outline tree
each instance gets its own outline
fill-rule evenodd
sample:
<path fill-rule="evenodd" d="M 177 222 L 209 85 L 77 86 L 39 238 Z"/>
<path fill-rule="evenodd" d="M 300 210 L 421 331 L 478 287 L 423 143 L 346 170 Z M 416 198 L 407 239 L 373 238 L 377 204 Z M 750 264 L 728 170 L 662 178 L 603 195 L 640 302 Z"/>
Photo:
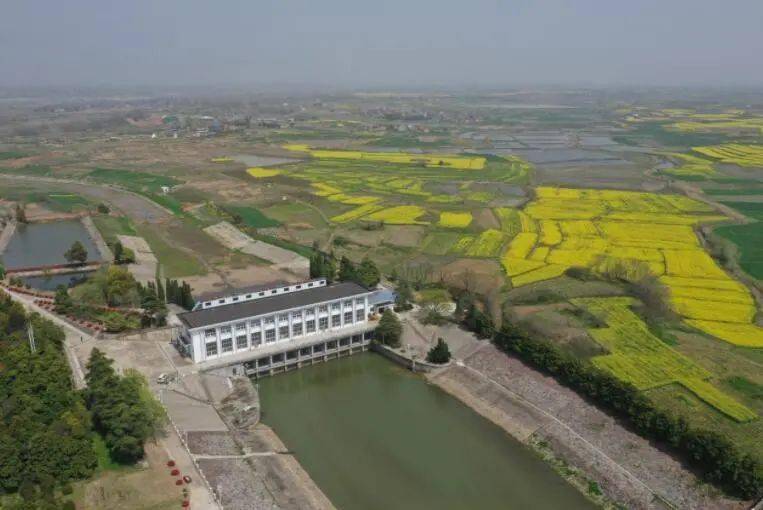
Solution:
<path fill-rule="evenodd" d="M 0 265 L 0 280 L 4 279 L 6 275 L 6 271 L 4 266 L 1 262 Z"/>
<path fill-rule="evenodd" d="M 402 333 L 402 325 L 395 313 L 388 309 L 383 313 L 375 332 L 376 339 L 382 344 L 394 347 L 398 347 L 400 344 L 400 340 Z"/>
<path fill-rule="evenodd" d="M 25 209 L 23 205 L 17 203 L 15 209 L 15 215 L 17 222 L 22 223 L 27 223 L 27 218 L 25 213 Z"/>
<path fill-rule="evenodd" d="M 67 288 L 63 285 L 59 285 L 56 290 L 54 300 L 55 312 L 62 314 L 66 314 L 70 313 L 74 306 L 73 300 L 69 294 Z"/>
<path fill-rule="evenodd" d="M 121 306 L 131 304 L 137 302 L 137 283 L 132 275 L 126 268 L 119 266 L 111 266 L 106 270 L 105 287 L 105 295 L 106 301 L 109 306 Z"/>
<path fill-rule="evenodd" d="M 118 240 L 113 244 L 113 249 L 114 263 L 118 264 L 122 263 L 122 259 L 124 252 L 124 248 L 121 242 Z"/>
<path fill-rule="evenodd" d="M 97 211 L 101 214 L 109 214 L 110 212 L 110 208 L 104 203 L 99 203 L 97 207 Z"/>
<path fill-rule="evenodd" d="M 371 261 L 368 257 L 364 257 L 357 269 L 357 282 L 367 288 L 371 289 L 376 287 L 380 281 L 380 271 L 373 261 Z"/>
<path fill-rule="evenodd" d="M 472 331 L 480 338 L 491 338 L 494 333 L 494 325 L 492 319 L 478 308 L 475 302 L 471 302 L 464 319 L 464 324 L 468 329 Z"/>
<path fill-rule="evenodd" d="M 358 275 L 357 270 L 354 264 L 345 256 L 343 256 L 340 261 L 339 271 L 338 278 L 341 281 L 358 281 Z"/>
<path fill-rule="evenodd" d="M 396 289 L 395 304 L 395 311 L 400 312 L 409 310 L 413 308 L 413 304 L 412 303 L 414 299 L 413 292 L 409 283 L 405 280 L 401 280 Z"/>
<path fill-rule="evenodd" d="M 83 244 L 79 241 L 75 241 L 71 246 L 65 253 L 64 255 L 66 259 L 69 263 L 76 263 L 83 264 L 87 259 L 88 253 Z"/>
<path fill-rule="evenodd" d="M 437 339 L 437 344 L 429 350 L 426 357 L 427 361 L 432 363 L 439 364 L 444 364 L 450 361 L 451 357 L 451 353 L 447 344 L 441 337 Z"/>
<path fill-rule="evenodd" d="M 166 298 L 165 289 L 160 279 L 158 277 L 156 280 L 157 298 L 161 303 L 165 303 L 166 302 Z"/>

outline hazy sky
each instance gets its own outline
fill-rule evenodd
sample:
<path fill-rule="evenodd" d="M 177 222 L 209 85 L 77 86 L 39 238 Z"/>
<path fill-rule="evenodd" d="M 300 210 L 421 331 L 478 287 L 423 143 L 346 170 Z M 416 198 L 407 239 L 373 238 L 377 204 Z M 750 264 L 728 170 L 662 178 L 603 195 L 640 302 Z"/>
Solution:
<path fill-rule="evenodd" d="M 280 83 L 352 86 L 421 86 L 543 84 L 651 84 L 670 85 L 763 84 L 763 0 L 163 0 L 1 0 L 0 5 L 0 85 L 231 85 Z"/>

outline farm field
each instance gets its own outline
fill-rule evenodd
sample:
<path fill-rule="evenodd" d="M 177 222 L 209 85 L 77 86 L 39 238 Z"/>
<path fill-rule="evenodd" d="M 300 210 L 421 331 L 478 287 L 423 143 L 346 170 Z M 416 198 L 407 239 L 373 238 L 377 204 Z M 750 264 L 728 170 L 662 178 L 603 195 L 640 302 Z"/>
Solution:
<path fill-rule="evenodd" d="M 750 275 L 759 280 L 763 280 L 763 203 L 755 202 L 725 202 L 726 205 L 739 211 L 756 221 L 750 224 L 721 226 L 714 229 L 714 232 L 735 244 L 739 251 L 739 263 L 742 269 Z"/>
<path fill-rule="evenodd" d="M 485 165 L 485 158 L 480 156 L 440 154 L 419 154 L 388 152 L 374 152 L 360 151 L 315 149 L 305 145 L 292 144 L 284 146 L 288 150 L 307 153 L 314 158 L 323 159 L 336 159 L 361 160 L 414 165 L 423 165 L 429 167 L 446 167 L 464 170 L 482 170 Z"/>
<path fill-rule="evenodd" d="M 745 167 L 756 167 L 763 168 L 763 145 L 727 144 L 717 146 L 693 147 L 693 151 L 704 156 L 711 158 L 720 162 Z"/>
<path fill-rule="evenodd" d="M 592 338 L 607 350 L 608 354 L 594 357 L 592 361 L 597 366 L 645 391 L 672 384 L 679 384 L 710 406 L 738 422 L 744 422 L 756 419 L 757 414 L 722 391 L 710 381 L 712 374 L 667 345 L 651 333 L 646 325 L 630 308 L 635 301 L 628 297 L 609 297 L 605 298 L 582 298 L 570 300 L 573 304 L 585 309 L 604 322 L 606 327 L 588 329 Z"/>
<path fill-rule="evenodd" d="M 527 205 L 523 212 L 534 222 L 523 226 L 522 232 L 516 235 L 500 259 L 514 287 L 559 276 L 568 268 L 578 266 L 605 272 L 619 272 L 624 278 L 635 279 L 652 273 L 668 288 L 670 306 L 690 325 L 708 334 L 733 344 L 746 347 L 763 347 L 763 329 L 753 323 L 757 308 L 749 290 L 731 278 L 702 248 L 693 230 L 694 225 L 725 220 L 705 204 L 680 196 L 618 191 L 553 188 L 536 188 L 536 200 Z M 561 240 L 556 235 L 539 238 L 537 232 L 543 222 L 556 222 L 561 232 Z"/>

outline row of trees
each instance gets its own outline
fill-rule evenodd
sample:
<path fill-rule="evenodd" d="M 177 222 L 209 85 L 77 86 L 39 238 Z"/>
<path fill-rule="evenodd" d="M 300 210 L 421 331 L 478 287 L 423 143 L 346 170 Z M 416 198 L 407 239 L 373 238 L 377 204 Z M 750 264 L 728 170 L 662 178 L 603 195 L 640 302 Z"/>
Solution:
<path fill-rule="evenodd" d="M 68 482 L 92 476 L 97 464 L 97 458 L 94 450 L 90 415 L 80 394 L 72 387 L 70 369 L 63 352 L 64 333 L 59 327 L 35 314 L 27 315 L 22 306 L 4 295 L 0 295 L 0 405 L 0 493 L 18 493 L 24 501 L 9 502 L 9 508 L 62 508 L 55 496 L 56 489 L 71 490 Z M 26 336 L 26 327 L 29 322 L 34 328 L 36 350 L 32 353 Z"/>
<path fill-rule="evenodd" d="M 324 277 L 330 283 L 337 279 L 341 281 L 350 281 L 355 282 L 367 288 L 373 288 L 377 286 L 380 281 L 381 277 L 380 271 L 373 261 L 366 257 L 357 265 L 344 255 L 338 263 L 338 274 L 336 257 L 331 253 L 327 254 L 319 251 L 314 244 L 313 254 L 310 259 L 310 274 L 311 278 L 315 278 Z"/>
<path fill-rule="evenodd" d="M 162 408 L 151 396 L 144 378 L 136 371 L 129 371 L 123 376 L 118 375 L 112 366 L 113 361 L 96 348 L 91 353 L 87 366 L 88 371 L 86 379 L 88 385 L 85 395 L 88 409 L 91 411 L 95 428 L 102 436 L 113 460 L 123 463 L 133 463 L 144 457 L 144 443 L 153 436 L 163 416 Z"/>
<path fill-rule="evenodd" d="M 501 350 L 515 354 L 524 361 L 549 374 L 565 385 L 580 393 L 608 412 L 620 418 L 639 434 L 669 448 L 703 479 L 718 486 L 730 495 L 747 499 L 753 499 L 763 497 L 763 480 L 761 468 L 751 456 L 742 453 L 723 436 L 716 432 L 692 427 L 683 419 L 657 408 L 651 400 L 629 383 L 625 382 L 585 361 L 572 357 L 549 343 L 532 339 L 526 334 L 505 320 L 504 326 L 493 335 L 493 341 Z"/>

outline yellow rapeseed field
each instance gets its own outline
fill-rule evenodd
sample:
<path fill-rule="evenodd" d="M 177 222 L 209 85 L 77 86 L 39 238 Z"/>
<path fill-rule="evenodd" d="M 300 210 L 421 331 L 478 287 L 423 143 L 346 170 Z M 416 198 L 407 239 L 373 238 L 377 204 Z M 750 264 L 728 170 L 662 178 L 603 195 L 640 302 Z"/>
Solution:
<path fill-rule="evenodd" d="M 366 217 L 369 220 L 382 222 L 390 224 L 426 224 L 426 222 L 416 221 L 420 216 L 424 215 L 426 211 L 422 207 L 411 205 L 404 205 L 381 210 L 373 213 Z"/>
<path fill-rule="evenodd" d="M 314 149 L 306 145 L 292 144 L 283 146 L 288 150 L 306 152 L 316 159 L 343 159 L 376 161 L 388 163 L 407 164 L 417 164 L 429 167 L 446 167 L 464 170 L 480 170 L 484 168 L 486 160 L 483 156 L 469 156 L 445 154 L 421 154 L 390 152 L 375 152 L 344 150 L 336 150 Z"/>
<path fill-rule="evenodd" d="M 744 422 L 756 419 L 757 414 L 720 390 L 708 381 L 711 374 L 688 358 L 671 348 L 651 333 L 646 324 L 631 310 L 634 300 L 627 297 L 611 297 L 609 298 L 583 298 L 573 299 L 572 303 L 588 311 L 607 324 L 606 328 L 589 328 L 590 336 L 607 350 L 609 354 L 593 357 L 593 363 L 599 367 L 610 372 L 618 378 L 631 383 L 642 391 L 674 383 L 680 384 L 693 393 L 704 402 L 737 421 Z"/>
<path fill-rule="evenodd" d="M 257 178 L 265 178 L 272 177 L 278 175 L 282 173 L 282 171 L 277 169 L 271 168 L 253 167 L 247 168 L 247 173 L 251 176 Z"/>
<path fill-rule="evenodd" d="M 469 212 L 454 212 L 444 211 L 440 213 L 440 218 L 438 224 L 440 226 L 448 228 L 467 228 L 472 221 L 472 214 Z"/>
<path fill-rule="evenodd" d="M 363 205 L 339 215 L 332 217 L 330 221 L 337 223 L 345 223 L 365 216 L 381 209 L 381 207 L 373 204 L 367 204 Z"/>
<path fill-rule="evenodd" d="M 724 145 L 696 147 L 691 148 L 695 152 L 719 161 L 723 163 L 733 164 L 746 167 L 763 167 L 763 145 L 737 144 L 722 144 Z"/>
<path fill-rule="evenodd" d="M 757 308 L 748 289 L 731 278 L 700 245 L 693 229 L 693 225 L 724 219 L 706 205 L 683 196 L 609 190 L 577 189 L 542 187 L 536 189 L 536 199 L 516 215 L 523 218 L 521 232 L 515 236 L 501 257 L 502 264 L 513 285 L 519 286 L 559 276 L 568 268 L 578 266 L 628 279 L 639 279 L 650 273 L 657 276 L 668 289 L 670 306 L 691 325 L 713 336 L 737 345 L 763 347 L 763 329 L 752 324 Z"/>
<path fill-rule="evenodd" d="M 477 257 L 493 257 L 497 256 L 505 240 L 504 234 L 500 231 L 493 229 L 488 229 L 490 230 L 483 231 L 471 244 L 466 251 L 466 256 Z"/>

